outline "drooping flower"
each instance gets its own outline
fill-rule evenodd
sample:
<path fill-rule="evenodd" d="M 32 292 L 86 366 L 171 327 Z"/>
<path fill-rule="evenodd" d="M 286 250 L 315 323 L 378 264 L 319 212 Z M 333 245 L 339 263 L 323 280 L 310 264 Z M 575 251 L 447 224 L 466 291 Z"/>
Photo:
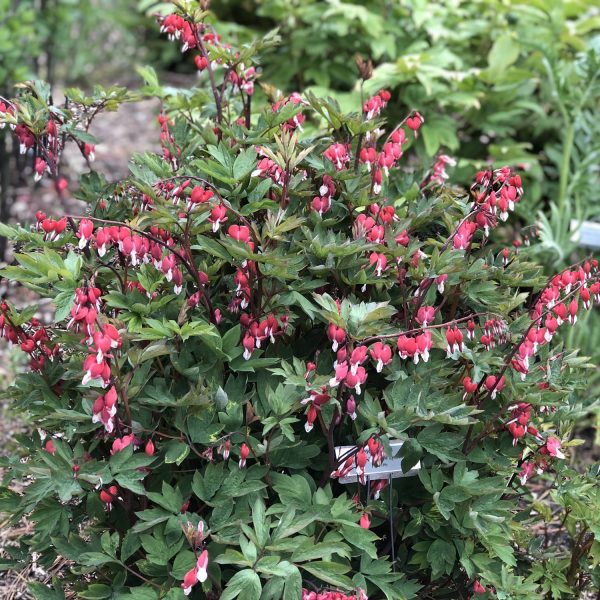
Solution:
<path fill-rule="evenodd" d="M 384 366 L 389 365 L 392 361 L 392 351 L 391 347 L 381 342 L 377 342 L 370 348 L 370 354 L 373 360 L 376 361 L 376 371 L 381 372 Z"/>
<path fill-rule="evenodd" d="M 248 445 L 244 442 L 240 447 L 240 453 L 239 468 L 241 469 L 245 468 L 246 464 L 246 461 L 249 455 L 249 449 Z"/>
<path fill-rule="evenodd" d="M 347 146 L 341 143 L 335 143 L 328 148 L 324 153 L 324 157 L 333 163 L 337 171 L 343 170 L 350 160 Z"/>

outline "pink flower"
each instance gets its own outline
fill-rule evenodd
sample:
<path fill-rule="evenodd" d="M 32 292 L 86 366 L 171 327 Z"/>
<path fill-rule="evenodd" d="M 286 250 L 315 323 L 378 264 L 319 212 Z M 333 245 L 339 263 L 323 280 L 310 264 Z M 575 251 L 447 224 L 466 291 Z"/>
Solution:
<path fill-rule="evenodd" d="M 411 117 L 407 118 L 406 123 L 409 128 L 415 132 L 420 128 L 424 121 L 424 119 L 419 112 L 415 112 Z"/>
<path fill-rule="evenodd" d="M 431 174 L 429 176 L 427 183 L 439 185 L 443 185 L 445 181 L 449 177 L 445 169 L 447 165 L 452 166 L 456 166 L 456 161 L 452 158 L 444 154 L 438 156 L 433 166 Z"/>
<path fill-rule="evenodd" d="M 112 511 L 112 504 L 118 496 L 118 490 L 117 486 L 113 485 L 108 488 L 108 490 L 101 490 L 99 495 L 101 501 L 105 504 L 107 511 Z"/>
<path fill-rule="evenodd" d="M 591 299 L 590 291 L 587 287 L 583 287 L 581 288 L 580 289 L 579 294 L 582 300 L 584 308 L 589 311 L 591 304 L 590 297 Z"/>
<path fill-rule="evenodd" d="M 85 157 L 92 163 L 95 159 L 95 145 L 87 143 L 85 143 L 84 146 L 84 150 L 83 152 Z"/>
<path fill-rule="evenodd" d="M 47 168 L 47 164 L 45 160 L 40 157 L 36 157 L 35 161 L 34 172 L 35 170 L 34 181 L 39 182 Z"/>
<path fill-rule="evenodd" d="M 372 252 L 369 257 L 369 261 L 371 265 L 375 267 L 375 271 L 376 275 L 380 277 L 387 266 L 387 259 L 385 255 L 381 253 Z"/>
<path fill-rule="evenodd" d="M 397 341 L 397 345 L 400 357 L 404 359 L 409 358 L 413 358 L 417 351 L 417 347 L 415 339 L 408 337 L 404 335 L 400 335 Z"/>
<path fill-rule="evenodd" d="M 402 230 L 395 238 L 395 242 L 400 245 L 406 247 L 409 245 L 410 241 L 407 230 Z"/>
<path fill-rule="evenodd" d="M 366 359 L 368 350 L 366 346 L 357 346 L 353 351 L 350 358 L 351 372 L 354 374 L 356 374 L 359 365 L 361 365 Z"/>
<path fill-rule="evenodd" d="M 378 94 L 365 101 L 363 105 L 363 111 L 366 120 L 370 120 L 376 117 L 380 114 L 381 110 L 385 108 L 391 96 L 387 90 L 381 90 Z"/>
<path fill-rule="evenodd" d="M 367 240 L 372 243 L 379 244 L 385 243 L 385 227 L 382 225 L 374 225 L 368 233 L 367 236 Z"/>
<path fill-rule="evenodd" d="M 330 198 L 326 197 L 322 197 L 316 196 L 311 203 L 311 207 L 313 211 L 318 213 L 320 217 L 321 216 L 329 211 L 331 205 Z"/>
<path fill-rule="evenodd" d="M 199 186 L 195 186 L 192 190 L 191 194 L 188 199 L 187 206 L 187 210 L 192 210 L 196 205 L 206 203 L 213 197 L 214 193 L 212 189 L 206 189 Z"/>
<path fill-rule="evenodd" d="M 377 158 L 377 153 L 375 147 L 371 147 L 367 148 L 362 148 L 359 155 L 359 159 L 360 163 L 367 165 L 367 171 L 371 172 L 372 165 L 376 162 Z"/>
<path fill-rule="evenodd" d="M 365 529 L 369 529 L 371 524 L 371 522 L 368 514 L 367 513 L 363 513 L 360 519 L 359 523 L 361 528 Z"/>
<path fill-rule="evenodd" d="M 378 467 L 382 464 L 385 457 L 385 453 L 383 445 L 374 437 L 370 437 L 367 443 L 371 457 L 371 460 L 374 467 Z"/>
<path fill-rule="evenodd" d="M 372 182 L 373 180 L 373 192 L 377 195 L 379 195 L 382 189 L 383 173 L 381 169 L 378 168 L 373 171 Z"/>
<path fill-rule="evenodd" d="M 346 164 L 350 161 L 350 157 L 348 153 L 348 149 L 346 145 L 339 143 L 335 143 L 328 148 L 324 153 L 324 157 L 333 163 L 337 171 L 343 170 Z"/>
<path fill-rule="evenodd" d="M 521 485 L 525 485 L 528 479 L 530 479 L 534 473 L 535 467 L 534 463 L 530 461 L 525 461 L 521 466 L 521 470 L 519 474 Z"/>
<path fill-rule="evenodd" d="M 345 385 L 349 388 L 354 388 L 356 394 L 361 394 L 361 386 L 366 382 L 367 378 L 366 370 L 361 366 L 357 366 L 356 373 L 348 372 L 344 379 Z M 337 369 L 336 371 L 336 380 L 337 378 Z"/>
<path fill-rule="evenodd" d="M 249 455 L 249 448 L 247 444 L 243 442 L 240 448 L 240 453 L 239 468 L 242 469 L 246 466 L 246 461 Z"/>
<path fill-rule="evenodd" d="M 425 327 L 430 323 L 432 323 L 435 317 L 435 308 L 430 306 L 421 306 L 417 312 L 416 318 L 417 322 Z"/>
<path fill-rule="evenodd" d="M 117 402 L 117 393 L 115 387 L 111 386 L 104 396 L 98 397 L 95 401 L 92 408 L 92 422 L 95 423 L 101 422 L 104 426 L 106 431 L 111 434 L 114 429 L 115 423 L 115 417 L 117 410 L 116 404 Z"/>
<path fill-rule="evenodd" d="M 249 360 L 255 347 L 255 338 L 247 333 L 244 337 L 242 342 L 244 349 L 243 356 L 245 360 Z"/>
<path fill-rule="evenodd" d="M 465 395 L 464 393 L 463 399 L 467 399 L 466 398 L 468 394 L 472 394 L 476 392 L 478 387 L 478 384 L 472 381 L 473 380 L 469 377 L 465 377 L 463 380 L 463 386 L 465 390 Z"/>
<path fill-rule="evenodd" d="M 564 454 L 561 450 L 561 442 L 558 438 L 550 436 L 547 440 L 545 446 L 541 448 L 540 452 L 556 458 L 562 459 L 566 458 Z"/>
<path fill-rule="evenodd" d="M 208 573 L 207 575 L 208 557 L 208 551 L 205 549 L 200 555 L 197 560 L 196 568 L 197 570 L 196 577 L 197 575 L 197 581 L 201 583 L 207 580 Z"/>
<path fill-rule="evenodd" d="M 381 372 L 384 366 L 389 365 L 392 361 L 392 351 L 391 347 L 381 342 L 376 342 L 370 350 L 371 357 L 377 364 L 376 368 L 377 372 Z"/>
<path fill-rule="evenodd" d="M 324 175 L 322 180 L 322 184 L 319 189 L 319 193 L 321 197 L 325 197 L 330 198 L 335 194 L 336 190 L 335 184 L 332 178 L 328 175 Z"/>
<path fill-rule="evenodd" d="M 475 324 L 473 320 L 469 320 L 467 324 L 467 339 L 472 340 L 474 339 L 475 335 Z"/>
<path fill-rule="evenodd" d="M 315 405 L 311 403 L 308 409 L 307 414 L 307 420 L 305 424 L 305 430 L 308 434 L 312 430 L 314 426 L 314 422 L 316 421 L 317 417 L 317 409 Z"/>
<path fill-rule="evenodd" d="M 217 205 L 212 208 L 208 221 L 212 224 L 212 231 L 217 232 L 220 227 L 223 223 L 227 222 L 227 208 L 223 205 Z"/>
<path fill-rule="evenodd" d="M 334 352 L 337 352 L 339 346 L 345 342 L 346 338 L 346 333 L 343 328 L 339 327 L 332 323 L 330 323 L 328 327 L 327 334 L 330 341 L 332 341 L 332 348 Z"/>
<path fill-rule="evenodd" d="M 354 398 L 355 397 L 351 395 L 348 399 L 346 403 L 346 411 L 351 420 L 355 421 L 357 417 L 356 412 L 356 402 Z"/>
<path fill-rule="evenodd" d="M 239 226 L 234 224 L 229 227 L 228 231 L 228 235 L 234 239 L 241 242 L 246 243 L 250 240 L 250 230 L 246 225 Z"/>
<path fill-rule="evenodd" d="M 465 348 L 463 341 L 463 335 L 461 331 L 458 327 L 454 326 L 455 327 L 448 327 L 446 331 L 447 349 L 447 356 L 449 357 L 456 352 L 464 352 Z"/>
<path fill-rule="evenodd" d="M 181 586 L 183 589 L 185 595 L 187 596 L 191 593 L 193 586 L 198 582 L 197 575 L 197 571 L 196 566 L 189 571 L 185 575 Z"/>
<path fill-rule="evenodd" d="M 416 347 L 416 352 L 413 358 L 413 362 L 417 364 L 420 357 L 424 362 L 428 362 L 432 345 L 432 335 L 430 331 L 425 331 L 421 334 L 417 335 L 415 339 Z"/>
<path fill-rule="evenodd" d="M 94 354 L 90 354 L 85 360 L 83 366 L 84 372 L 84 376 L 82 380 L 82 385 L 87 385 L 92 379 L 101 379 L 103 387 L 107 387 L 111 374 L 109 365 L 103 360 L 99 363 L 98 363 Z"/>
<path fill-rule="evenodd" d="M 513 447 L 517 444 L 519 439 L 524 438 L 526 431 L 525 427 L 516 422 L 512 422 L 508 426 L 509 431 L 513 437 Z"/>
<path fill-rule="evenodd" d="M 154 455 L 155 451 L 155 447 L 153 442 L 150 438 L 146 443 L 144 451 L 147 456 L 151 457 Z"/>
<path fill-rule="evenodd" d="M 345 379 L 349 371 L 349 367 L 347 362 L 343 362 L 338 364 L 335 369 L 335 376 L 329 380 L 329 387 L 335 387 L 341 382 Z"/>
<path fill-rule="evenodd" d="M 453 245 L 454 249 L 459 250 L 463 250 L 467 249 L 470 245 L 472 237 L 475 232 L 477 228 L 477 224 L 473 222 L 469 221 L 464 221 L 458 229 L 456 234 L 453 239 Z"/>
<path fill-rule="evenodd" d="M 359 474 L 364 472 L 364 469 L 367 463 L 368 458 L 364 448 L 360 448 L 355 456 L 357 471 Z"/>
<path fill-rule="evenodd" d="M 88 219 L 81 219 L 79 225 L 79 229 L 76 235 L 79 239 L 79 243 L 78 245 L 80 249 L 85 248 L 88 243 L 92 238 L 93 234 L 94 226 L 92 221 Z"/>
<path fill-rule="evenodd" d="M 437 287 L 439 293 L 442 294 L 444 293 L 445 285 L 446 279 L 447 281 L 448 275 L 446 274 L 442 274 L 435 279 L 435 283 Z"/>
<path fill-rule="evenodd" d="M 113 455 L 131 445 L 136 445 L 136 439 L 134 435 L 130 434 L 131 435 L 126 435 L 120 438 L 116 438 L 113 442 L 110 453 Z"/>
<path fill-rule="evenodd" d="M 316 390 L 312 390 L 309 392 L 309 396 L 301 401 L 301 405 L 305 405 L 309 403 L 312 403 L 318 407 L 322 406 L 322 405 L 327 403 L 330 399 L 330 395 L 326 391 L 326 386 L 322 386 L 320 391 Z"/>
<path fill-rule="evenodd" d="M 578 302 L 577 299 L 573 298 L 569 304 L 569 315 L 568 320 L 571 325 L 574 325 L 577 321 Z"/>
<path fill-rule="evenodd" d="M 505 377 L 503 376 L 498 379 L 498 377 L 493 375 L 488 375 L 484 381 L 484 386 L 487 391 L 491 393 L 491 398 L 495 400 L 497 393 L 501 392 L 505 385 Z"/>

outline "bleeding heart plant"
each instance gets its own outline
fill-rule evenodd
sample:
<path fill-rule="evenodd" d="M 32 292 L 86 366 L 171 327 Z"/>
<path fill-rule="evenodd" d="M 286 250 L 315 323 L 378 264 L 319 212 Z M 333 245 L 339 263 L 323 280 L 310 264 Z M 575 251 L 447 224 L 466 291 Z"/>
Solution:
<path fill-rule="evenodd" d="M 537 598 L 538 585 L 529 582 L 528 535 L 517 525 L 530 479 L 548 473 L 564 481 L 572 395 L 585 378 L 584 362 L 555 335 L 575 324 L 578 315 L 600 299 L 597 261 L 582 261 L 545 282 L 526 248 L 508 248 L 502 223 L 527 196 L 518 173 L 509 167 L 482 169 L 467 191 L 445 187 L 453 159 L 441 154 L 430 168 L 414 157 L 409 170 L 402 162 L 426 120 L 414 109 L 397 125 L 382 120 L 391 95 L 384 89 L 347 115 L 333 102 L 307 93 L 273 94 L 262 111 L 254 110 L 257 52 L 277 41 L 272 37 L 237 50 L 216 35 L 204 9 L 183 1 L 177 12 L 160 19 L 161 30 L 190 54 L 202 82 L 196 95 L 167 93 L 148 70 L 146 93 L 160 98 L 160 154 L 139 154 L 132 158 L 130 179 L 109 183 L 95 171 L 83 177 L 77 195 L 90 205 L 84 215 L 37 215 L 32 228 L 2 226 L 1 232 L 17 242 L 16 262 L 1 274 L 53 300 L 57 310 L 52 323 L 42 324 L 34 317 L 35 307 L 19 313 L 6 302 L 0 309 L 0 334 L 30 356 L 30 371 L 21 375 L 13 388 L 15 403 L 44 434 L 32 437 L 21 449 L 27 460 L 7 460 L 5 482 L 26 477 L 34 482 L 18 495 L 5 489 L 0 505 L 15 521 L 27 514 L 36 525 L 35 535 L 21 542 L 49 563 L 61 556 L 72 562 L 72 576 L 65 582 L 81 598 L 218 598 L 271 599 L 467 597 L 471 592 Z M 65 143 L 74 142 L 91 163 L 95 141 L 86 135 L 89 120 L 111 99 L 113 105 L 127 97 L 121 92 L 71 93 L 68 107 L 51 106 L 45 88 L 37 83 L 2 105 L 0 124 L 11 124 L 24 152 L 31 153 L 34 178 L 49 176 L 61 190 L 60 159 Z M 369 473 L 391 457 L 390 440 L 402 440 L 399 456 L 405 473 L 420 462 L 418 478 L 371 480 Z M 353 472 L 358 482 L 344 485 L 339 481 Z M 26 551 L 18 550 L 14 565 L 26 560 Z M 352 448 L 340 457 L 335 446 Z"/>

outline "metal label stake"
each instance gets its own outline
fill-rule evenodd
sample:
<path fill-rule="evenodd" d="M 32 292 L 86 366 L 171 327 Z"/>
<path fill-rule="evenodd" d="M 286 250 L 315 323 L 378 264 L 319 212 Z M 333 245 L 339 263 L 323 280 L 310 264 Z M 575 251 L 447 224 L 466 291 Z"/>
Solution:
<path fill-rule="evenodd" d="M 385 456 L 381 465 L 374 467 L 371 463 L 371 456 L 368 446 L 363 447 L 368 459 L 364 472 L 366 480 L 367 496 L 367 504 L 370 497 L 371 485 L 371 480 L 387 480 L 389 489 L 388 500 L 389 529 L 392 567 L 395 572 L 395 553 L 394 534 L 393 511 L 392 505 L 393 495 L 393 489 L 392 482 L 394 478 L 413 476 L 417 474 L 421 467 L 419 462 L 406 473 L 402 473 L 401 462 L 401 457 L 395 458 L 403 443 L 401 440 L 390 440 L 391 456 Z M 345 484 L 356 483 L 359 479 L 356 470 L 356 465 L 344 476 L 339 478 L 339 482 Z M 357 446 L 339 446 L 334 449 L 338 461 L 343 457 L 351 455 Z"/>

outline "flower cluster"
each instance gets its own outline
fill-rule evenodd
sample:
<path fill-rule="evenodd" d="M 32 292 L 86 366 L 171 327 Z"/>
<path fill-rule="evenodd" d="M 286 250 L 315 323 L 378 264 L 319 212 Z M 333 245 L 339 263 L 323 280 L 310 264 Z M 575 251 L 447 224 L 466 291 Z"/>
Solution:
<path fill-rule="evenodd" d="M 39 182 L 47 173 L 54 181 L 57 191 L 62 192 L 67 188 L 67 180 L 59 175 L 59 163 L 67 141 L 71 141 L 75 143 L 88 164 L 95 160 L 95 145 L 81 140 L 80 136 L 86 133 L 74 135 L 68 128 L 61 132 L 63 121 L 58 114 L 50 116 L 42 125 L 35 128 L 22 120 L 22 112 L 28 115 L 29 109 L 20 107 L 17 102 L 7 104 L 3 100 L 0 104 L 0 131 L 7 123 L 13 131 L 19 145 L 19 153 L 24 154 L 33 154 L 33 167 L 34 181 Z"/>
<path fill-rule="evenodd" d="M 284 182 L 284 174 L 283 170 L 273 159 L 266 155 L 264 149 L 258 145 L 255 149 L 259 157 L 262 157 L 257 164 L 252 174 L 253 177 L 268 177 L 275 183 L 282 186 Z"/>
<path fill-rule="evenodd" d="M 510 365 L 520 374 L 523 380 L 529 372 L 531 359 L 538 352 L 541 347 L 550 342 L 560 326 L 566 322 L 572 325 L 576 324 L 579 307 L 578 295 L 586 309 L 590 309 L 592 296 L 597 297 L 600 286 L 597 281 L 588 286 L 588 282 L 598 270 L 598 264 L 596 260 L 586 262 L 575 269 L 568 269 L 552 278 L 548 285 L 540 294 L 531 314 L 532 318 L 532 323 L 518 347 Z"/>
<path fill-rule="evenodd" d="M 117 409 L 117 401 L 118 399 L 117 392 L 114 386 L 112 386 L 105 394 L 98 397 L 94 402 L 92 409 L 93 416 L 91 420 L 95 423 L 102 423 L 107 433 L 112 433 L 115 429 Z"/>
<path fill-rule="evenodd" d="M 302 98 L 300 94 L 294 91 L 293 93 L 272 104 L 272 112 L 279 112 L 284 106 L 289 105 L 295 106 L 308 104 Z M 305 116 L 300 112 L 292 117 L 282 124 L 282 130 L 287 131 L 293 131 L 297 129 L 302 132 L 303 130 L 302 126 L 305 120 Z"/>
<path fill-rule="evenodd" d="M 314 197 L 311 203 L 311 209 L 321 217 L 330 210 L 332 198 L 336 190 L 334 181 L 328 174 L 323 177 L 322 183 L 319 189 L 319 195 Z"/>
<path fill-rule="evenodd" d="M 382 90 L 379 93 L 365 101 L 363 105 L 363 112 L 367 121 L 377 117 L 387 105 L 391 97 L 390 91 Z"/>
<path fill-rule="evenodd" d="M 449 176 L 445 169 L 448 166 L 452 167 L 456 165 L 456 160 L 449 156 L 444 154 L 441 154 L 436 158 L 431 171 L 421 184 L 423 188 L 428 185 L 441 186 L 445 183 Z"/>
<path fill-rule="evenodd" d="M 67 218 L 63 217 L 57 220 L 47 217 L 46 214 L 41 211 L 36 211 L 36 230 L 43 232 L 45 241 L 57 241 L 66 229 L 68 224 Z"/>
<path fill-rule="evenodd" d="M 246 313 L 240 315 L 240 322 L 245 331 L 243 335 L 242 344 L 244 348 L 243 356 L 247 361 L 251 358 L 254 350 L 265 346 L 267 342 L 275 343 L 276 338 L 284 334 L 287 327 L 287 318 L 283 314 L 279 319 L 273 314 L 269 314 L 266 318 L 261 321 L 256 320 Z"/>
<path fill-rule="evenodd" d="M 323 591 L 321 592 L 309 591 L 303 587 L 302 592 L 302 600 L 368 600 L 368 597 L 362 589 L 357 590 L 357 592 L 349 595 L 339 591 Z"/>
<path fill-rule="evenodd" d="M 119 490 L 116 485 L 112 485 L 105 489 L 101 490 L 99 496 L 107 511 L 111 511 L 113 507 L 115 501 L 122 498 L 119 497 Z"/>
<path fill-rule="evenodd" d="M 33 317 L 27 323 L 20 325 L 14 324 L 11 318 L 11 313 L 8 304 L 3 301 L 0 305 L 0 338 L 4 338 L 11 344 L 18 345 L 22 351 L 29 355 L 29 367 L 34 371 L 43 371 L 47 359 L 51 360 L 59 354 L 60 350 L 60 346 L 51 337 L 49 330 L 41 324 L 37 318 Z"/>
<path fill-rule="evenodd" d="M 508 216 L 508 211 L 512 211 L 522 195 L 523 191 L 520 176 L 513 174 L 509 168 L 504 167 L 493 171 L 483 171 L 476 174 L 475 181 L 471 187 L 471 193 L 474 199 L 472 212 L 462 221 L 453 238 L 453 247 L 457 250 L 466 250 L 470 248 L 475 231 L 482 230 L 485 236 L 489 236 L 491 229 L 497 226 L 499 217 L 504 221 Z"/>
<path fill-rule="evenodd" d="M 391 169 L 397 166 L 397 162 L 403 155 L 403 145 L 406 141 L 406 135 L 404 131 L 401 127 L 396 127 L 385 141 L 379 151 L 377 148 L 377 135 L 369 135 L 367 140 L 367 145 L 360 149 L 358 157 L 360 164 L 364 164 L 372 177 L 371 187 L 374 194 L 379 195 L 382 188 L 383 176 L 388 176 Z"/>
<path fill-rule="evenodd" d="M 186 596 L 190 594 L 193 588 L 196 583 L 203 583 L 208 577 L 207 569 L 208 567 L 208 552 L 205 548 L 200 554 L 197 559 L 195 567 L 188 571 L 185 575 L 181 586 Z"/>

